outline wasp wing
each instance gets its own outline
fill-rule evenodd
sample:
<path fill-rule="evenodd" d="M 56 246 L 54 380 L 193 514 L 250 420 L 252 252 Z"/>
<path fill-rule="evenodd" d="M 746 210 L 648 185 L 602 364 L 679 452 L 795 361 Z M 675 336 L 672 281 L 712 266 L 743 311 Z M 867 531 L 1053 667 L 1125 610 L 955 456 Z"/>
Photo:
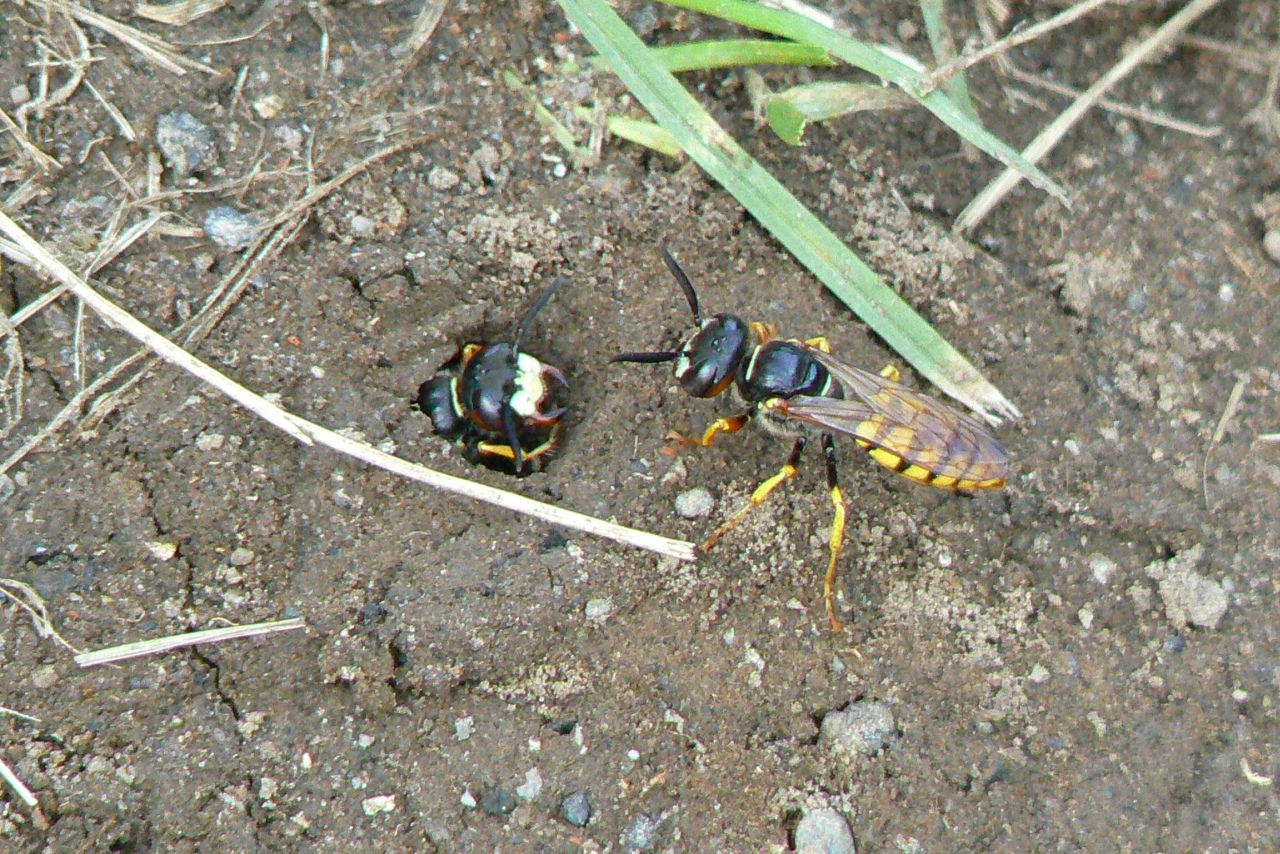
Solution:
<path fill-rule="evenodd" d="M 878 448 L 901 460 L 900 466 L 879 455 L 876 459 L 921 482 L 968 488 L 1002 486 L 1008 472 L 1008 453 L 981 421 L 887 378 L 865 371 L 829 353 L 810 347 L 810 352 L 844 388 L 847 399 L 800 396 L 778 403 L 778 408 L 786 415 L 854 438 L 869 448 Z M 924 470 L 919 474 L 906 470 L 914 466 Z"/>

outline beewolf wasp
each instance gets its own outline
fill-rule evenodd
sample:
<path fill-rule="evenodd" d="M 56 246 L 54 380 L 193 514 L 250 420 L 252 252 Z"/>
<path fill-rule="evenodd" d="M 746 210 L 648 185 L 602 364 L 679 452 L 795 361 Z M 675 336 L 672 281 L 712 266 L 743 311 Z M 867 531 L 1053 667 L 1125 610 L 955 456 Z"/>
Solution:
<path fill-rule="evenodd" d="M 892 367 L 876 376 L 832 353 L 825 338 L 779 340 L 773 324 L 748 323 L 733 314 L 718 314 L 703 320 L 693 285 L 674 257 L 663 246 L 662 259 L 679 284 L 692 311 L 697 328 L 676 351 L 632 352 L 616 355 L 610 362 L 674 363 L 674 374 L 683 391 L 697 398 L 713 398 L 733 386 L 747 408 L 742 414 L 716 420 L 696 439 L 673 433 L 668 437 L 706 447 L 718 432 L 735 432 L 753 419 L 770 432 L 796 439 L 791 454 L 780 470 L 754 490 L 749 503 L 731 516 L 699 547 L 705 552 L 784 481 L 794 476 L 809 432 L 819 432 L 825 456 L 828 486 L 835 510 L 823 596 L 832 630 L 841 631 L 833 602 L 836 563 L 843 542 L 846 513 L 837 475 L 833 433 L 850 436 L 880 464 L 918 483 L 960 492 L 1003 488 L 1010 467 L 1007 452 L 981 421 L 900 384 Z"/>
<path fill-rule="evenodd" d="M 561 275 L 542 293 L 523 316 L 512 343 L 466 344 L 456 358 L 458 373 L 441 372 L 419 386 L 416 405 L 428 418 L 434 434 L 462 446 L 469 460 L 521 476 L 527 462 L 547 457 L 556 448 L 564 407 L 545 412 L 540 409 L 549 392 L 547 378 L 568 387 L 561 371 L 520 350 L 521 341 L 535 317 L 567 279 Z"/>

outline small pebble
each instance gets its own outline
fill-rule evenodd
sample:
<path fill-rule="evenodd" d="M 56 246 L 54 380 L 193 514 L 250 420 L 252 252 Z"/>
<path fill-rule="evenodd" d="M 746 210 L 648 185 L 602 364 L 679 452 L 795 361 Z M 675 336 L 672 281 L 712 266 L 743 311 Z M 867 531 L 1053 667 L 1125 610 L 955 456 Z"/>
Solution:
<path fill-rule="evenodd" d="M 396 807 L 395 795 L 381 795 L 365 799 L 362 803 L 362 808 L 366 815 L 371 817 L 380 813 L 389 813 L 394 811 Z"/>
<path fill-rule="evenodd" d="M 260 118 L 267 119 L 271 119 L 277 116 L 286 105 L 282 97 L 274 93 L 270 93 L 254 100 L 252 103 L 253 108 Z"/>
<path fill-rule="evenodd" d="M 564 798 L 561 804 L 561 811 L 564 818 L 568 823 L 577 827 L 585 827 L 591 817 L 591 806 L 587 794 L 582 791 L 575 791 Z"/>
<path fill-rule="evenodd" d="M 639 814 L 631 823 L 623 835 L 622 843 L 626 851 L 642 852 L 655 841 L 659 827 L 658 822 L 646 814 Z"/>
<path fill-rule="evenodd" d="M 516 794 L 521 798 L 525 800 L 532 800 L 536 799 L 543 789 L 543 780 L 539 770 L 536 767 L 527 771 L 525 776 L 526 778 L 525 782 L 516 788 Z"/>
<path fill-rule="evenodd" d="M 1091 608 L 1084 606 L 1078 610 L 1077 614 L 1080 624 L 1087 630 L 1091 628 L 1094 618 L 1094 614 Z"/>
<path fill-rule="evenodd" d="M 474 718 L 470 716 L 455 719 L 454 725 L 455 729 L 455 739 L 460 742 L 468 740 L 474 734 L 475 728 Z"/>
<path fill-rule="evenodd" d="M 355 236 L 365 238 L 372 236 L 375 232 L 376 228 L 376 222 L 371 218 L 362 214 L 357 214 L 350 219 L 350 227 L 351 231 Z"/>
<path fill-rule="evenodd" d="M 231 553 L 228 558 L 228 562 L 233 566 L 246 566 L 254 560 L 255 555 L 253 551 L 247 548 L 241 547 L 237 547 Z"/>
<path fill-rule="evenodd" d="M 460 182 L 460 177 L 455 173 L 442 167 L 437 166 L 430 170 L 427 177 L 428 185 L 433 189 L 439 191 L 447 191 L 457 186 Z"/>
<path fill-rule="evenodd" d="M 224 444 L 226 439 L 225 435 L 217 433 L 205 432 L 196 437 L 195 444 L 196 448 L 203 451 L 212 451 L 220 449 Z"/>
<path fill-rule="evenodd" d="M 208 126 L 186 111 L 174 111 L 160 116 L 157 121 L 156 132 L 157 144 L 165 161 L 176 176 L 180 179 L 201 171 L 212 163 L 214 152 L 214 140 L 212 131 Z"/>
<path fill-rule="evenodd" d="M 1042 684 L 1046 682 L 1050 679 L 1051 675 L 1050 671 L 1042 665 L 1038 663 L 1032 667 L 1028 679 L 1035 684 Z"/>
<path fill-rule="evenodd" d="M 829 713 L 823 720 L 820 735 L 820 743 L 835 755 L 853 759 L 857 754 L 871 756 L 878 752 L 896 728 L 892 713 L 887 704 L 876 701 L 864 701 L 852 705 L 848 710 Z"/>
<path fill-rule="evenodd" d="M 146 543 L 147 550 L 158 560 L 165 562 L 172 559 L 177 554 L 177 546 L 173 543 L 161 541 L 150 541 Z"/>
<path fill-rule="evenodd" d="M 853 854 L 856 850 L 853 837 L 847 821 L 837 810 L 830 808 L 823 808 L 810 811 L 805 814 L 796 827 L 794 841 L 796 854 Z"/>
<path fill-rule="evenodd" d="M 611 598 L 603 598 L 591 599 L 586 603 L 584 611 L 586 619 L 590 622 L 602 625 L 615 613 L 615 606 Z"/>
<path fill-rule="evenodd" d="M 1088 564 L 1090 571 L 1094 578 L 1100 585 L 1107 585 L 1118 567 L 1117 563 L 1113 560 L 1106 556 L 1101 554 L 1094 554 L 1089 559 Z"/>
<path fill-rule="evenodd" d="M 508 815 L 515 810 L 517 803 L 515 796 L 508 791 L 500 787 L 490 787 L 481 794 L 479 801 L 480 808 L 487 814 L 500 817 Z"/>
<path fill-rule="evenodd" d="M 709 517 L 715 507 L 715 501 L 710 491 L 705 487 L 700 486 L 692 488 L 681 493 L 675 498 L 675 509 L 678 515 L 686 519 L 697 519 Z"/>
<path fill-rule="evenodd" d="M 1180 653 L 1184 648 L 1184 641 L 1177 635 L 1173 635 L 1165 639 L 1162 645 L 1163 652 L 1174 654 Z"/>
<path fill-rule="evenodd" d="M 38 689 L 45 690 L 54 686 L 59 680 L 59 675 L 56 667 L 52 665 L 46 665 L 37 668 L 32 671 L 29 677 L 31 684 Z"/>
<path fill-rule="evenodd" d="M 30 89 L 24 84 L 18 84 L 8 89 L 8 94 L 11 102 L 14 106 L 18 106 L 31 100 L 32 97 Z"/>
<path fill-rule="evenodd" d="M 1267 231 L 1264 237 L 1263 244 L 1264 249 L 1268 256 L 1275 262 L 1280 263 L 1280 229 L 1272 229 Z"/>
<path fill-rule="evenodd" d="M 465 807 L 472 810 L 478 806 L 478 802 L 473 794 L 468 790 L 464 790 L 464 791 L 460 798 L 460 803 Z"/>
<path fill-rule="evenodd" d="M 220 206 L 209 210 L 203 222 L 203 228 L 207 237 L 216 244 L 230 251 L 242 249 L 253 241 L 261 224 L 260 218 L 254 214 L 244 213 L 228 206 Z"/>
<path fill-rule="evenodd" d="M 1203 544 L 1198 544 L 1165 561 L 1155 561 L 1147 565 L 1146 574 L 1157 581 L 1159 594 L 1165 606 L 1167 616 L 1178 630 L 1189 624 L 1215 631 L 1228 606 L 1229 596 L 1225 586 L 1194 571 L 1204 555 Z"/>

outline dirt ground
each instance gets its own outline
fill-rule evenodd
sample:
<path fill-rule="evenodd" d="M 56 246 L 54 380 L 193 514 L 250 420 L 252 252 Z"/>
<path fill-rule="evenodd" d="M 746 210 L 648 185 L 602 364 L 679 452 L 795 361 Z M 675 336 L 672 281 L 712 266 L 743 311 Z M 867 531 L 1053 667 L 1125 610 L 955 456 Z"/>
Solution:
<path fill-rule="evenodd" d="M 947 230 L 956 213 L 997 171 L 921 110 L 834 121 L 794 150 L 753 127 L 740 73 L 686 76 L 703 102 L 1019 406 L 1026 417 L 999 430 L 1017 465 L 1007 491 L 965 499 L 888 474 L 847 442 L 839 451 L 851 522 L 839 578 L 844 634 L 828 632 L 820 592 L 831 512 L 818 459 L 698 564 L 680 564 L 429 490 L 320 448 L 304 448 L 173 367 L 158 367 L 106 419 L 59 433 L 9 471 L 0 506 L 0 568 L 39 593 L 66 641 L 85 650 L 231 623 L 303 616 L 307 630 L 82 670 L 16 606 L 0 613 L 0 698 L 0 729 L 4 760 L 41 801 L 36 813 L 7 791 L 0 805 L 0 848 L 15 851 L 788 851 L 805 812 L 832 806 L 849 822 L 859 851 L 1272 851 L 1280 849 L 1277 594 L 1279 449 L 1257 437 L 1280 430 L 1279 269 L 1264 253 L 1256 206 L 1280 185 L 1276 132 L 1246 119 L 1263 98 L 1280 24 L 1273 2 L 1242 0 L 1205 17 L 1193 32 L 1239 49 L 1184 46 L 1136 72 L 1114 97 L 1223 130 L 1207 140 L 1101 111 L 1088 116 L 1046 165 L 1074 193 L 1071 211 L 1024 186 L 966 241 Z M 185 321 L 239 256 L 198 233 L 209 210 L 226 205 L 267 218 L 318 181 L 414 132 L 434 138 L 375 164 L 322 203 L 278 259 L 263 268 L 196 354 L 293 411 L 437 468 L 628 525 L 697 541 L 783 461 L 785 445 L 751 430 L 702 450 L 663 453 L 668 429 L 694 430 L 732 407 L 681 395 L 666 368 L 606 364 L 611 354 L 671 345 L 688 327 L 688 313 L 656 250 L 665 239 L 699 286 L 704 307 L 780 323 L 784 334 L 820 334 L 869 370 L 897 360 L 724 193 L 690 166 L 609 141 L 597 166 L 575 170 L 498 74 L 509 67 L 553 98 L 617 99 L 616 84 L 590 77 L 551 81 L 557 60 L 586 51 L 554 4 L 452 3 L 422 56 L 401 68 L 394 53 L 419 5 L 236 3 L 182 28 L 148 23 L 114 0 L 98 10 L 166 38 L 221 75 L 161 71 L 97 28 L 87 80 L 138 129 L 132 144 L 87 87 L 28 122 L 31 139 L 64 167 L 37 180 L 8 138 L 0 141 L 0 192 L 9 214 L 79 268 L 123 202 L 143 196 L 160 116 L 185 110 L 211 129 L 217 157 L 186 178 L 164 170 L 164 197 L 127 213 L 126 225 L 162 209 L 178 229 L 141 240 L 95 276 L 101 291 L 162 333 Z M 523 348 L 565 371 L 571 388 L 564 446 L 543 471 L 519 480 L 467 464 L 407 402 L 464 341 L 509 337 L 532 298 L 559 272 L 572 278 L 533 325 Z M 21 327 L 24 416 L 0 447 L 6 458 L 91 381 L 137 348 L 90 316 L 77 339 L 77 304 L 63 297 Z M 1178 4 L 1147 1 L 1108 11 L 1014 52 L 1019 67 L 1083 88 Z M 78 50 L 65 22 L 13 1 L 0 4 L 0 103 L 10 115 L 39 90 L 37 62 Z M 983 66 L 970 81 L 990 128 L 1023 145 L 1066 103 L 1057 96 L 1009 85 Z M 863 37 L 928 54 L 916 8 L 900 3 L 832 8 Z M 843 752 L 818 733 L 828 716 L 876 702 L 894 717 L 874 755 Z M 734 31 L 667 6 L 624 7 L 645 38 L 662 43 Z M 8 317 L 50 287 L 22 265 L 0 266 L 0 308 Z M 717 499 L 711 519 L 680 518 L 674 497 L 702 485 Z M 769 69 L 775 89 L 813 74 Z M 1034 4 L 1015 15 L 1045 19 L 1057 4 Z M 1213 440 L 1235 387 L 1240 403 Z"/>

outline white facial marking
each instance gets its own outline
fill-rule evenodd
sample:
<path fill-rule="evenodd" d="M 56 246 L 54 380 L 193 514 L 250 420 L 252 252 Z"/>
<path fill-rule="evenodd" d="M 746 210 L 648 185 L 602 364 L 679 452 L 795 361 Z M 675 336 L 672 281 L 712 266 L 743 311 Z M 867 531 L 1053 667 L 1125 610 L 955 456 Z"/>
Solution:
<path fill-rule="evenodd" d="M 520 353 L 517 358 L 516 391 L 511 397 L 510 406 L 517 415 L 527 418 L 538 413 L 538 406 L 546 394 L 545 385 L 542 380 L 543 367 L 539 361 L 528 354 Z"/>

